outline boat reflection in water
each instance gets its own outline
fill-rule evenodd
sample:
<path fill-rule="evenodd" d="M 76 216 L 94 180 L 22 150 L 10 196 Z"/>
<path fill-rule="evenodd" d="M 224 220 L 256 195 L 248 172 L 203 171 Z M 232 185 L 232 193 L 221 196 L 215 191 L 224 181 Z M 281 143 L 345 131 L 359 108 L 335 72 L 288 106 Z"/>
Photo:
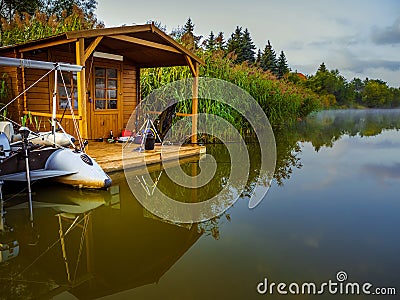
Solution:
<path fill-rule="evenodd" d="M 14 228 L 14 237 L 19 243 L 20 251 L 18 256 L 0 265 L 0 293 L 8 299 L 50 298 L 63 293 L 69 293 L 80 299 L 92 299 L 157 282 L 203 234 L 196 225 L 180 226 L 163 222 L 149 214 L 133 197 L 125 181 L 120 177 L 117 183 L 107 191 L 80 190 L 62 186 L 44 187 L 36 187 L 33 199 L 35 216 L 34 228 L 30 227 L 27 216 L 27 202 L 7 208 L 7 223 L 12 224 Z"/>

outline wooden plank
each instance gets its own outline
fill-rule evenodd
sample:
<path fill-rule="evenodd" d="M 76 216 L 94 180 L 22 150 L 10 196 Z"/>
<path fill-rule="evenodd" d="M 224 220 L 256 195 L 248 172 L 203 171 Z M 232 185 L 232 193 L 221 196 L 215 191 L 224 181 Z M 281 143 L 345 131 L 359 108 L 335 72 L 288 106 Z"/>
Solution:
<path fill-rule="evenodd" d="M 52 116 L 52 114 L 50 113 L 39 112 L 33 111 L 23 111 L 24 114 L 28 114 L 29 113 L 34 116 L 47 117 L 51 118 Z M 65 113 L 64 118 L 69 119 L 73 119 L 72 115 L 68 114 L 66 114 Z M 81 120 L 82 117 L 78 115 L 75 115 L 75 119 L 80 120 Z M 56 116 L 59 120 L 60 119 L 62 118 L 62 114 L 56 114 Z"/>
<path fill-rule="evenodd" d="M 129 36 L 123 35 L 114 35 L 108 37 L 111 38 L 124 41 L 131 43 L 142 45 L 148 47 L 164 50 L 175 53 L 177 53 L 181 54 L 181 51 L 180 51 L 175 48 L 171 46 L 158 43 L 145 40 Z"/>
<path fill-rule="evenodd" d="M 158 115 L 162 113 L 161 111 L 147 111 L 144 113 L 149 114 L 158 114 Z M 175 114 L 178 116 L 194 116 L 190 113 L 191 114 L 185 113 L 179 113 L 179 112 Z"/>
<path fill-rule="evenodd" d="M 82 72 L 77 72 L 77 82 L 78 104 L 78 115 L 82 117 L 79 121 L 79 127 L 80 133 L 83 139 L 87 139 L 88 135 L 87 126 L 88 128 L 87 119 L 86 98 L 86 94 L 85 85 L 86 87 L 85 71 L 80 71 Z M 78 65 L 85 66 L 84 49 L 84 38 L 79 38 L 76 44 L 76 64 Z"/>
<path fill-rule="evenodd" d="M 51 41 L 44 43 L 39 43 L 35 45 L 29 46 L 19 49 L 20 52 L 24 52 L 41 49 L 45 48 L 52 47 L 68 43 L 71 43 L 76 42 L 77 39 L 72 39 L 68 40 L 64 39 L 62 40 L 55 41 Z"/>
<path fill-rule="evenodd" d="M 28 103 L 27 109 L 23 111 L 50 111 L 49 105 L 43 104 L 32 104 Z"/>
<path fill-rule="evenodd" d="M 82 38 L 87 38 L 101 36 L 116 35 L 129 33 L 142 32 L 151 31 L 151 27 L 150 23 L 145 25 L 139 25 L 129 26 L 110 28 L 106 28 L 87 30 L 74 31 L 68 32 L 66 33 L 67 37 L 67 39 Z"/>
<path fill-rule="evenodd" d="M 84 60 L 86 61 L 93 52 L 98 45 L 101 41 L 103 37 L 104 36 L 98 36 L 88 47 L 85 51 L 84 54 Z"/>
<path fill-rule="evenodd" d="M 185 59 L 191 72 L 193 77 L 194 77 L 198 76 L 196 75 L 196 71 L 195 67 L 192 62 L 191 58 L 187 55 L 185 55 Z"/>

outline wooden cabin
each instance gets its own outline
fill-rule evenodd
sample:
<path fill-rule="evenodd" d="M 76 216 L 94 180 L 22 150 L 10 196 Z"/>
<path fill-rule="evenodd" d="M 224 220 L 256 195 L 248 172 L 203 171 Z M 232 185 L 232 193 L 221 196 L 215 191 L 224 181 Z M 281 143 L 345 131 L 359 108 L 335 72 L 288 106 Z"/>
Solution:
<path fill-rule="evenodd" d="M 47 38 L 16 45 L 0 48 L 0 56 L 46 61 L 71 63 L 85 66 L 85 70 L 76 74 L 63 72 L 63 78 L 71 96 L 75 116 L 78 121 L 81 135 L 86 139 L 108 138 L 111 130 L 117 136 L 125 127 L 131 114 L 140 100 L 140 68 L 176 66 L 188 66 L 194 77 L 198 77 L 199 65 L 204 63 L 190 51 L 184 48 L 169 36 L 152 24 L 142 25 L 77 31 L 69 32 Z M 48 121 L 51 117 L 52 99 L 54 88 L 54 76 L 47 76 L 10 106 L 8 113 L 15 121 L 20 122 L 20 117 L 29 113 L 40 121 L 41 130 L 50 129 Z M 0 72 L 9 74 L 7 81 L 11 91 L 11 100 L 34 82 L 44 75 L 48 71 L 26 68 L 18 69 L 14 67 L 1 67 Z M 67 132 L 73 134 L 74 130 L 71 113 L 66 108 L 67 98 L 60 74 L 58 84 L 58 113 L 57 118 L 62 120 L 61 124 Z M 197 114 L 197 80 L 194 80 L 192 114 Z M 197 129 L 197 118 L 193 116 L 193 134 Z M 194 135 L 191 141 L 197 140 Z"/>

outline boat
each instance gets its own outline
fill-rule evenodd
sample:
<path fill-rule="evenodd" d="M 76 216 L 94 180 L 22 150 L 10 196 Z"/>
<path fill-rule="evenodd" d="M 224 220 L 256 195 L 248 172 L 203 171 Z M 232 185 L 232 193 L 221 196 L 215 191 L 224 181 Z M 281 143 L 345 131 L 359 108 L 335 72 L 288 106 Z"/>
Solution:
<path fill-rule="evenodd" d="M 104 189 L 110 187 L 112 182 L 110 178 L 93 159 L 85 151 L 86 142 L 79 141 L 79 147 L 74 144 L 74 139 L 63 130 L 60 124 L 57 124 L 56 113 L 57 93 L 55 92 L 53 96 L 51 127 L 51 132 L 37 133 L 30 130 L 26 127 L 19 128 L 18 133 L 15 134 L 12 120 L 7 119 L 8 122 L 1 122 L 0 131 L 0 181 L 27 181 L 29 185 L 31 181 L 49 179 L 66 184 L 82 188 Z M 55 91 L 57 86 L 57 72 L 62 71 L 69 71 L 80 72 L 84 67 L 70 64 L 46 62 L 12 58 L 0 57 L 0 66 L 8 66 L 43 69 L 54 73 Z M 0 109 L 0 112 L 18 98 L 21 94 Z M 57 126 L 63 131 L 58 133 Z M 70 145 L 73 148 L 65 148 Z M 26 92 L 30 87 L 23 91 Z"/>

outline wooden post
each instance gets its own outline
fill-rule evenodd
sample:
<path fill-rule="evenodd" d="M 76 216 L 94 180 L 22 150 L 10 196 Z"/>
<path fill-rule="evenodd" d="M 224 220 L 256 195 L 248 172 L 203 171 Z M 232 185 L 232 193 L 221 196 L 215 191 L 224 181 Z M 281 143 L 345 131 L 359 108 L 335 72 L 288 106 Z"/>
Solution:
<path fill-rule="evenodd" d="M 26 83 L 25 72 L 25 68 L 23 67 L 21 68 L 22 80 L 22 89 L 25 90 L 26 90 Z M 25 111 L 29 110 L 27 108 L 27 93 L 24 93 L 23 98 L 23 110 Z M 20 58 L 23 59 L 24 59 L 24 55 L 22 51 L 20 54 Z"/>
<path fill-rule="evenodd" d="M 198 120 L 197 116 L 198 110 L 198 88 L 199 78 L 198 80 L 199 72 L 199 64 L 198 62 L 194 62 L 193 74 L 194 78 L 193 77 L 192 94 L 192 130 L 191 143 L 193 144 L 197 144 L 197 138 Z"/>
<path fill-rule="evenodd" d="M 78 104 L 78 113 L 80 117 L 79 120 L 79 127 L 80 133 L 83 139 L 88 139 L 87 122 L 86 97 L 86 89 L 85 68 L 81 72 L 77 72 L 77 82 Z M 85 59 L 84 42 L 84 38 L 79 38 L 76 42 L 76 64 L 78 65 L 85 66 Z"/>

